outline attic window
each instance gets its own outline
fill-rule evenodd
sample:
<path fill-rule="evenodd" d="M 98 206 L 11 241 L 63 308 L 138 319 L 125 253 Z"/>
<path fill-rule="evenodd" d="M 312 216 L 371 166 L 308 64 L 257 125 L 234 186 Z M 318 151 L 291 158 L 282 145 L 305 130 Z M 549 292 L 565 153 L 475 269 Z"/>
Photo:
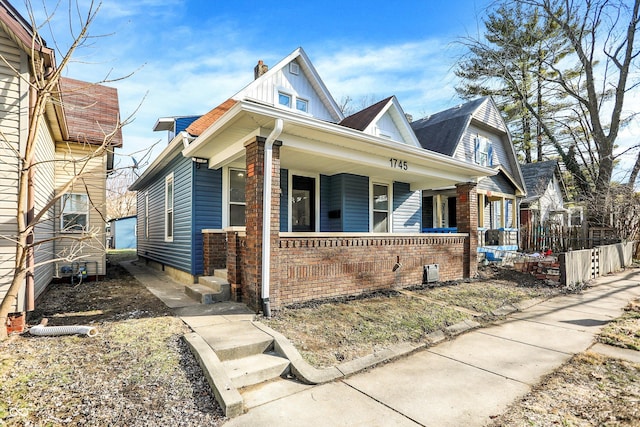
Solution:
<path fill-rule="evenodd" d="M 289 65 L 289 71 L 291 74 L 298 75 L 299 73 L 299 65 L 295 62 L 291 62 Z"/>
<path fill-rule="evenodd" d="M 292 96 L 288 94 L 279 91 L 278 96 L 278 100 L 279 104 L 286 107 L 291 108 L 292 102 Z"/>
<path fill-rule="evenodd" d="M 297 98 L 296 101 L 296 109 L 303 112 L 308 112 L 308 100 Z"/>
<path fill-rule="evenodd" d="M 475 163 L 476 163 L 482 166 L 492 166 L 492 157 L 493 153 L 492 144 L 488 138 L 480 136 L 475 137 Z"/>

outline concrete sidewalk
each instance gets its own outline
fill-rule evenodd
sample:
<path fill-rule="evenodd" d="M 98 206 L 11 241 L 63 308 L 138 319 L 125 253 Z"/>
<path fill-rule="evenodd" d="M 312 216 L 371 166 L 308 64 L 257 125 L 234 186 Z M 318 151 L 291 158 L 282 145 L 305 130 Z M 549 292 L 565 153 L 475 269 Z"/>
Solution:
<path fill-rule="evenodd" d="M 491 327 L 475 330 L 448 341 L 362 373 L 318 386 L 305 386 L 280 398 L 254 407 L 247 413 L 228 421 L 225 426 L 379 426 L 482 426 L 490 421 L 490 416 L 501 414 L 508 405 L 529 391 L 531 387 L 574 355 L 590 348 L 608 355 L 637 361 L 638 353 L 600 345 L 592 346 L 594 337 L 607 322 L 621 315 L 622 310 L 631 299 L 640 297 L 640 270 L 628 270 L 617 275 L 600 278 L 581 294 L 561 296 L 512 314 L 505 320 Z M 247 321 L 252 313 L 242 304 L 235 303 L 199 304 L 185 297 L 182 285 L 158 272 L 134 262 L 123 264 L 132 274 L 187 322 L 196 333 L 206 337 L 208 329 L 220 323 Z"/>
<path fill-rule="evenodd" d="M 252 409 L 247 413 L 224 424 L 229 427 L 262 425 L 292 426 L 481 426 L 490 422 L 490 416 L 501 414 L 508 405 L 526 393 L 547 374 L 552 372 L 575 354 L 592 347 L 594 337 L 608 321 L 619 316 L 629 300 L 640 296 L 640 270 L 629 270 L 617 275 L 598 279 L 593 287 L 578 295 L 561 296 L 512 315 L 506 320 L 492 327 L 479 329 L 407 357 L 345 379 L 314 387 Z"/>

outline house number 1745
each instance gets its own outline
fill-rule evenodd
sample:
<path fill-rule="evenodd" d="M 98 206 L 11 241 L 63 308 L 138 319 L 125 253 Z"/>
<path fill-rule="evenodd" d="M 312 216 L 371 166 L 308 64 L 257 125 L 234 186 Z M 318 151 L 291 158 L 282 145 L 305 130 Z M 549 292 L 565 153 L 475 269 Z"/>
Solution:
<path fill-rule="evenodd" d="M 408 165 L 407 161 L 400 160 L 395 158 L 390 158 L 390 166 L 393 168 L 398 168 L 404 170 L 408 170 Z"/>

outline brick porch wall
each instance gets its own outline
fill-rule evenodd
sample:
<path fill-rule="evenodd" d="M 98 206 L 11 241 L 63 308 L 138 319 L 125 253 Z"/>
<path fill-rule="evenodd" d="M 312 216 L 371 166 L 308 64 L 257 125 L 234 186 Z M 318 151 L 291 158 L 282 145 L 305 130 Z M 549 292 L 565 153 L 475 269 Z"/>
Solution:
<path fill-rule="evenodd" d="M 227 258 L 227 238 L 226 233 L 222 230 L 203 230 L 203 245 L 204 267 L 204 275 L 207 276 L 213 275 L 215 269 L 222 269 L 226 268 Z"/>
<path fill-rule="evenodd" d="M 468 236 L 459 234 L 417 235 L 413 234 L 404 236 L 339 237 L 280 237 L 278 246 L 273 253 L 273 266 L 278 272 L 278 281 L 272 275 L 271 292 L 271 308 L 277 309 L 292 303 L 315 299 L 359 294 L 377 290 L 399 288 L 421 284 L 423 276 L 423 266 L 427 264 L 439 264 L 440 282 L 463 278 L 465 249 L 468 245 Z M 398 256 L 402 267 L 393 272 Z"/>

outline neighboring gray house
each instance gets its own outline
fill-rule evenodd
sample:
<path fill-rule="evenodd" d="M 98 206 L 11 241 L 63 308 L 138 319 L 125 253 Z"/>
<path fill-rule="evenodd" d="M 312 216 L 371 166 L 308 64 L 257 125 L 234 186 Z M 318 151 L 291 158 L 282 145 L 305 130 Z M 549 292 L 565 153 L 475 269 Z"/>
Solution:
<path fill-rule="evenodd" d="M 483 251 L 482 247 L 490 247 L 508 250 L 518 249 L 518 211 L 519 202 L 525 195 L 525 185 L 508 129 L 496 105 L 491 97 L 483 97 L 434 114 L 412 122 L 411 126 L 423 148 L 443 154 L 470 164 L 493 168 L 498 173 L 479 179 L 477 188 L 478 198 L 478 243 L 479 251 Z M 457 229 L 455 187 L 427 191 L 423 191 L 422 225 L 425 232 L 453 232 Z"/>

